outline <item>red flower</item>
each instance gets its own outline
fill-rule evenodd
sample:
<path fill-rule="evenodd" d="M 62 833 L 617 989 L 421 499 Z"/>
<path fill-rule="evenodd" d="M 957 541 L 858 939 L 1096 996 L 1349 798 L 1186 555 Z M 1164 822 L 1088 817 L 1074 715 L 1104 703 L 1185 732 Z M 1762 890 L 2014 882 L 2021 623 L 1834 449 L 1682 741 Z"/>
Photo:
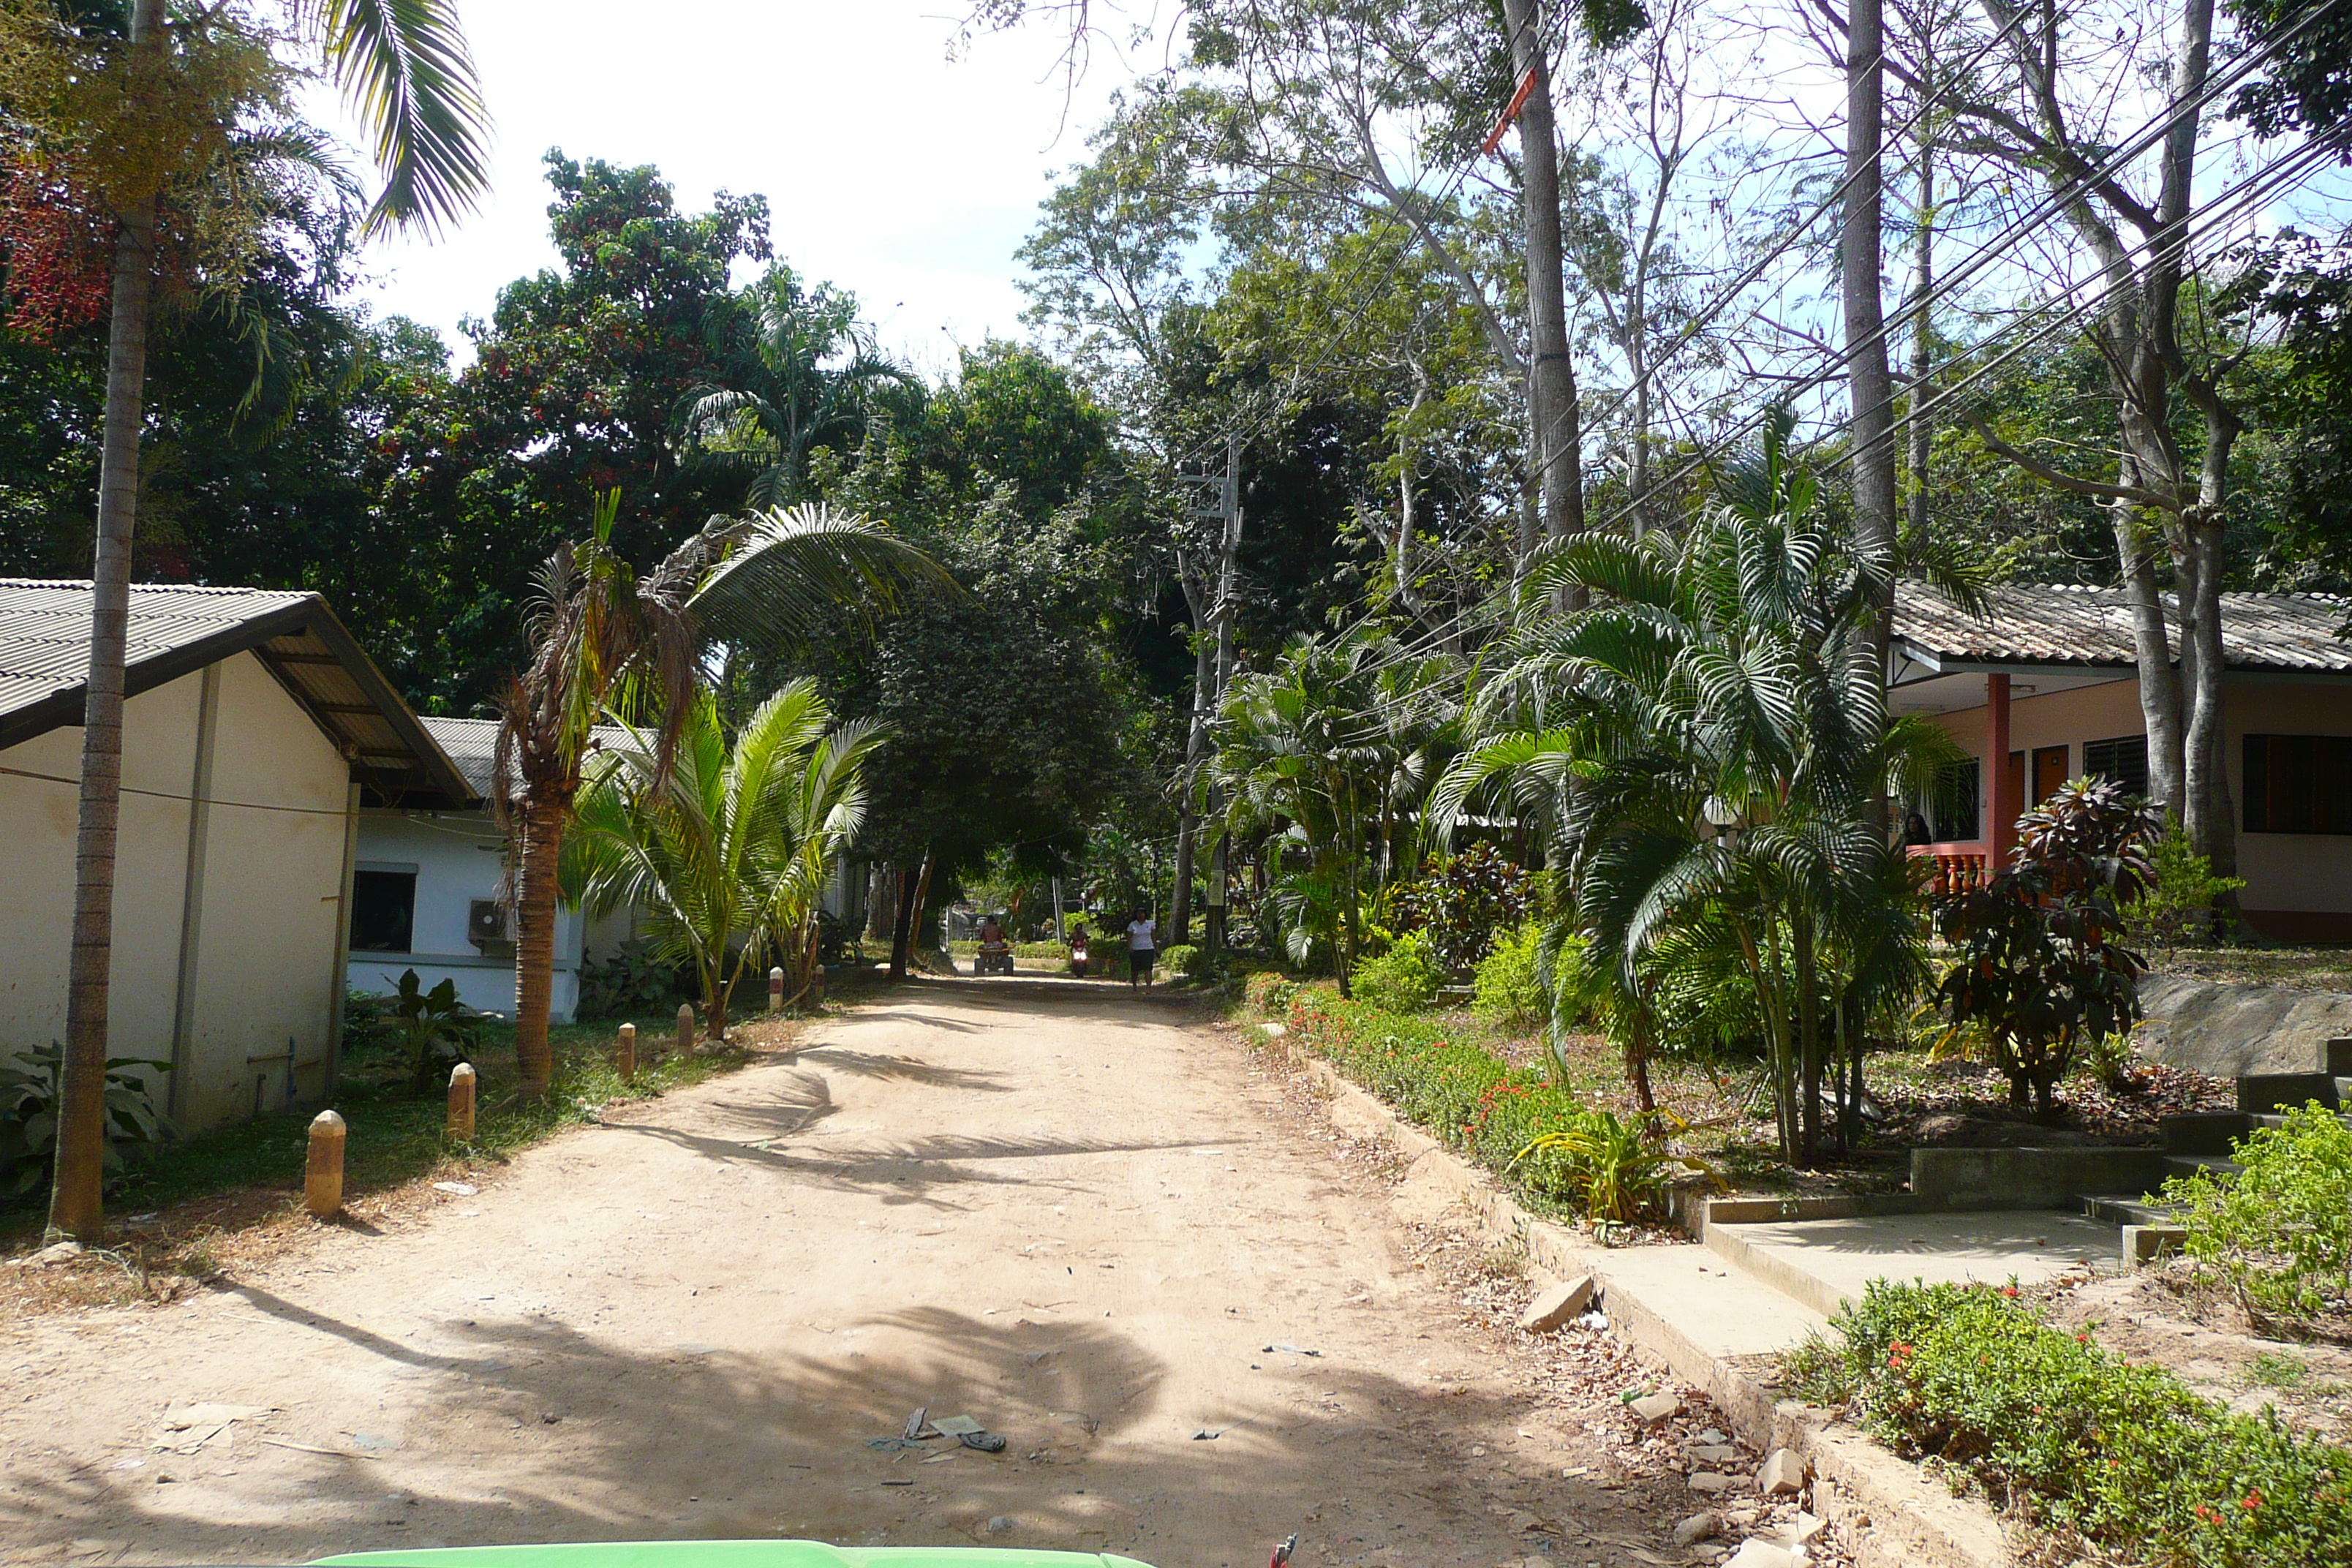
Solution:
<path fill-rule="evenodd" d="M 2264 1502 L 2258 1488 L 2251 1489 L 2246 1497 L 2241 1500 L 2241 1507 L 2250 1512 L 2258 1509 Z"/>
<path fill-rule="evenodd" d="M 2013 1284 L 2002 1287 L 2001 1293 L 2005 1298 L 2015 1299 L 2021 1294 L 2019 1288 Z"/>

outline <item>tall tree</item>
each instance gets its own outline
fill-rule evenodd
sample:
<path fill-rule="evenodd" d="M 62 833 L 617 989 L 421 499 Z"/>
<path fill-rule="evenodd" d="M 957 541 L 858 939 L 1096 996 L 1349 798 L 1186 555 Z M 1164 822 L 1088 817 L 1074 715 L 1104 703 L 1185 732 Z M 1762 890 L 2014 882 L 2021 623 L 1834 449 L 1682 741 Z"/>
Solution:
<path fill-rule="evenodd" d="M 170 237 L 192 195 L 232 218 L 245 216 L 210 183 L 228 181 L 237 166 L 229 132 L 283 99 L 285 79 L 268 41 L 223 7 L 194 8 L 173 20 L 163 0 L 131 0 L 120 35 L 76 8 L 18 7 L 11 23 L 47 17 L 11 56 L 10 117 L 37 126 L 49 166 L 87 196 L 92 219 L 111 232 L 108 358 L 76 858 L 76 896 L 56 1166 L 48 1229 L 56 1237 L 94 1241 L 101 1235 L 104 1093 L 131 552 L 138 497 L 143 393 L 161 236 Z M 325 0 L 288 7 L 364 125 L 383 183 L 371 224 L 434 226 L 468 208 L 484 178 L 484 116 L 465 41 L 448 0 Z M 220 282 L 238 271 L 233 251 L 222 259 Z"/>

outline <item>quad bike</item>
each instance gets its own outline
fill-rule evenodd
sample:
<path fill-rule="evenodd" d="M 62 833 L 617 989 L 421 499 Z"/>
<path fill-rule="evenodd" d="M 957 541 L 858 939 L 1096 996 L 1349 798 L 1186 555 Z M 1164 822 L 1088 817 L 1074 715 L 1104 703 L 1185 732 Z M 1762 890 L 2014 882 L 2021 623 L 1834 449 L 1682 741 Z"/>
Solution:
<path fill-rule="evenodd" d="M 983 941 L 975 956 L 974 975 L 979 976 L 993 974 L 1013 975 L 1015 972 L 1013 951 L 1008 939 L 992 942 Z"/>

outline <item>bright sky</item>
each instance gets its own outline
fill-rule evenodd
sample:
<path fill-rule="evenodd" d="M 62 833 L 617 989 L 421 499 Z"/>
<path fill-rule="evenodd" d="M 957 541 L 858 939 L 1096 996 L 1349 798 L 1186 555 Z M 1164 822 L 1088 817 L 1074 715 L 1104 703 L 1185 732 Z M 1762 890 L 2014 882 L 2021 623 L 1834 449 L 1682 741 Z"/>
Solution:
<path fill-rule="evenodd" d="M 433 325 L 464 355 L 460 317 L 489 314 L 500 284 L 553 264 L 540 159 L 552 146 L 575 158 L 655 165 L 671 181 L 682 209 L 703 210 L 716 189 L 770 197 L 777 252 L 806 275 L 851 289 L 888 348 L 935 373 L 953 363 L 954 344 L 1022 333 L 1013 249 L 1029 232 L 1055 171 L 1083 159 L 1085 137 L 1126 71 L 1100 52 L 1066 110 L 1051 24 L 976 41 L 963 59 L 946 58 L 962 0 L 460 0 L 496 129 L 492 188 L 482 210 L 436 243 L 393 237 L 368 252 L 373 308 Z"/>

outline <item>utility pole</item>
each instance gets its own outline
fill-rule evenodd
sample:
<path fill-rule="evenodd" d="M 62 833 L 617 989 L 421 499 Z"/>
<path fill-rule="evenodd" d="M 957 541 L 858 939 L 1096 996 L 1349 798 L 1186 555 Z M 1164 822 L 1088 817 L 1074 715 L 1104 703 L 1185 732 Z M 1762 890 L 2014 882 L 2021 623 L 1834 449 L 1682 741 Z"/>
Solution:
<path fill-rule="evenodd" d="M 1179 475 L 1180 482 L 1196 489 L 1191 517 L 1219 523 L 1213 588 L 1205 574 L 1180 556 L 1180 576 L 1194 619 L 1195 681 L 1185 763 L 1179 780 L 1180 813 L 1171 926 L 1176 942 L 1190 942 L 1192 876 L 1196 857 L 1199 815 L 1194 806 L 1194 784 L 1210 749 L 1210 724 L 1222 700 L 1232 660 L 1232 616 L 1242 520 L 1239 500 L 1240 437 L 1227 437 L 1223 474 Z M 1221 833 L 1213 853 L 1207 904 L 1207 945 L 1223 946 L 1225 844 Z"/>

